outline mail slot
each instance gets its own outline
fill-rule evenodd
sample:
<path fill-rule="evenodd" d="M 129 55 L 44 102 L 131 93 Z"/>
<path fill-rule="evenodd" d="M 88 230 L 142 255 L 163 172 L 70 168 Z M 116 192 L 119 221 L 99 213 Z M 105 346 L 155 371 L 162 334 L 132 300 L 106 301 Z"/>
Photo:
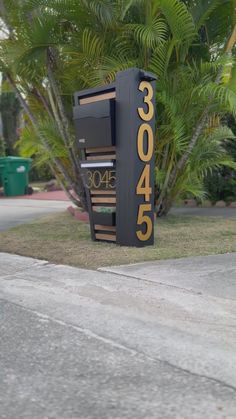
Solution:
<path fill-rule="evenodd" d="M 77 144 L 78 148 L 94 148 L 107 147 L 115 145 L 115 99 L 111 99 L 77 106 L 74 107 L 74 117 L 76 132 L 76 136 Z"/>

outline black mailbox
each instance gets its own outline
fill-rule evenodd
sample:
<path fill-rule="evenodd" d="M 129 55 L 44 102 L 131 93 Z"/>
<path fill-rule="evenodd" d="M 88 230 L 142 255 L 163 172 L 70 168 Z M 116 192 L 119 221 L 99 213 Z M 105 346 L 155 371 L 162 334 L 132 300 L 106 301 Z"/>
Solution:
<path fill-rule="evenodd" d="M 80 150 L 80 173 L 84 183 L 90 221 L 92 240 L 114 242 L 120 245 L 141 247 L 153 244 L 154 236 L 154 197 L 155 139 L 155 76 L 138 69 L 134 68 L 118 73 L 114 83 L 96 88 L 76 92 L 74 98 L 75 103 L 74 112 L 77 145 Z"/>
<path fill-rule="evenodd" d="M 77 146 L 82 149 L 87 148 L 94 148 L 107 147 L 115 145 L 115 99 L 110 99 L 97 102 L 76 106 L 74 108 L 74 119 L 75 123 L 76 133 Z"/>

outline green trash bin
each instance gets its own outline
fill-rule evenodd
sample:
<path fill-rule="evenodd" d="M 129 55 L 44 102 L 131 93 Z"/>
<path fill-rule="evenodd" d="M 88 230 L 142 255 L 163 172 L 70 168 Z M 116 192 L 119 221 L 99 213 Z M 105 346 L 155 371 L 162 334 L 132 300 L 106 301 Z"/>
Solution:
<path fill-rule="evenodd" d="M 0 158 L 0 171 L 1 181 L 4 191 L 4 196 L 17 196 L 24 195 L 28 193 L 28 176 L 32 160 L 32 159 L 17 157 L 9 156 Z"/>

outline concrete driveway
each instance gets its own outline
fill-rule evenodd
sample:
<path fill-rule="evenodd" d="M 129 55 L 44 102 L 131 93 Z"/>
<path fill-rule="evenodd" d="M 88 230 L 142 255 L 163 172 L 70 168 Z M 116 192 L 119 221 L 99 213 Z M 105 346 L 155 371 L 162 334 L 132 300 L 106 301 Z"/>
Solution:
<path fill-rule="evenodd" d="M 68 201 L 54 201 L 26 199 L 0 199 L 0 231 L 6 230 L 17 225 L 29 222 L 42 216 L 53 213 L 63 211 L 70 205 Z"/>
<path fill-rule="evenodd" d="M 234 419 L 236 415 L 236 254 L 183 259 L 109 268 L 98 271 L 84 270 L 6 254 L 0 254 L 0 394 L 1 418 L 110 419 Z"/>

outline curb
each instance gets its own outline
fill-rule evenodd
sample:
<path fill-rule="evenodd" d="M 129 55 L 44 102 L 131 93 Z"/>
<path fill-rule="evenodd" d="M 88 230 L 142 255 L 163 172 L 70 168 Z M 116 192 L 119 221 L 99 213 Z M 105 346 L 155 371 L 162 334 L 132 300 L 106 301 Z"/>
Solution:
<path fill-rule="evenodd" d="M 71 206 L 70 205 L 67 209 L 68 212 L 75 218 L 80 221 L 87 223 L 89 223 L 89 216 L 87 212 L 82 212 L 78 209 Z"/>

